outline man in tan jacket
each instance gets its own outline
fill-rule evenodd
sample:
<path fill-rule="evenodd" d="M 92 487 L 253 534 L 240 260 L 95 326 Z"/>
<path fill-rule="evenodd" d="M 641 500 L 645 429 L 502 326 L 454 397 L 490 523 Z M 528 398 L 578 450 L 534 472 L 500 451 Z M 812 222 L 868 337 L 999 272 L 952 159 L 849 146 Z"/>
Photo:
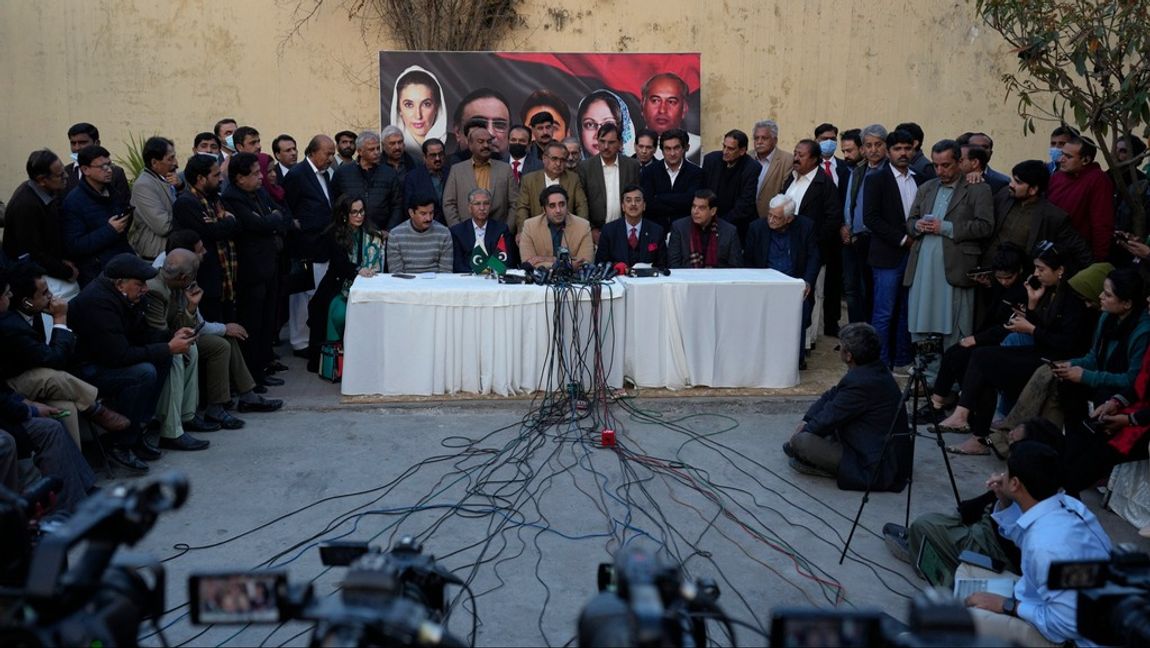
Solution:
<path fill-rule="evenodd" d="M 781 192 L 782 186 L 791 173 L 793 166 L 793 155 L 785 150 L 778 148 L 778 126 L 773 120 L 765 120 L 755 123 L 752 135 L 755 158 L 761 166 L 756 191 L 756 204 L 758 218 L 766 218 L 770 208 L 769 203 L 774 196 Z"/>
<path fill-rule="evenodd" d="M 572 265 L 576 268 L 592 262 L 594 252 L 590 224 L 587 220 L 567 213 L 567 192 L 561 185 L 553 185 L 543 189 L 538 201 L 545 213 L 523 221 L 520 239 L 520 250 L 523 261 L 532 265 L 548 267 L 554 264 L 558 256 L 558 248 L 562 247 L 570 251 Z"/>
<path fill-rule="evenodd" d="M 562 142 L 554 141 L 546 146 L 543 153 L 543 169 L 526 174 L 522 178 L 517 202 L 515 208 L 515 222 L 510 226 L 514 235 L 521 231 L 525 221 L 542 213 L 538 201 L 540 194 L 544 188 L 555 185 L 562 186 L 568 197 L 567 212 L 583 219 L 588 219 L 587 201 L 585 192 L 577 172 L 566 169 L 567 151 Z"/>

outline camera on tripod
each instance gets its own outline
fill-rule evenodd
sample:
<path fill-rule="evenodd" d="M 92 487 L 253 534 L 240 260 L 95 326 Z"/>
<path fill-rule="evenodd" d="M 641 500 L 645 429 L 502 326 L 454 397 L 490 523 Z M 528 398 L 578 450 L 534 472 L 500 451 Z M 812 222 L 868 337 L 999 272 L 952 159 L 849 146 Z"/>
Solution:
<path fill-rule="evenodd" d="M 420 545 L 411 537 L 403 537 L 388 553 L 359 542 L 330 543 L 320 548 L 321 560 L 325 566 L 349 566 L 340 588 L 340 597 L 317 597 L 311 585 L 291 585 L 284 571 L 239 572 L 192 575 L 188 581 L 192 624 L 269 624 L 293 620 L 316 622 L 310 645 L 342 645 L 365 646 L 397 645 L 462 646 L 464 642 L 448 633 L 443 625 L 449 610 L 446 594 L 447 585 L 465 586 L 464 582 L 437 564 L 433 556 L 424 554 Z"/>
<path fill-rule="evenodd" d="M 914 354 L 916 360 L 923 361 L 927 363 L 931 362 L 933 358 L 943 352 L 942 343 L 943 339 L 941 335 L 937 334 L 928 334 L 925 338 L 912 342 L 912 346 Z"/>
<path fill-rule="evenodd" d="M 4 591 L 0 599 L 0 645 L 134 645 L 142 619 L 159 619 L 164 609 L 164 568 L 153 559 L 131 554 L 116 554 L 121 545 L 135 545 L 152 528 L 160 513 L 181 507 L 188 495 L 188 482 L 183 475 L 170 474 L 140 486 L 119 485 L 107 488 L 81 503 L 74 515 L 52 533 L 45 534 L 31 555 L 23 588 Z M 83 543 L 79 559 L 69 566 L 69 551 Z M 11 529 L 0 528 L 7 538 Z"/>
<path fill-rule="evenodd" d="M 1077 589 L 1077 631 L 1089 640 L 1104 645 L 1144 646 L 1150 644 L 1150 555 L 1129 544 L 1121 544 L 1113 551 L 1109 560 L 1091 561 L 1055 562 L 1050 565 L 1047 584 L 1050 589 Z"/>

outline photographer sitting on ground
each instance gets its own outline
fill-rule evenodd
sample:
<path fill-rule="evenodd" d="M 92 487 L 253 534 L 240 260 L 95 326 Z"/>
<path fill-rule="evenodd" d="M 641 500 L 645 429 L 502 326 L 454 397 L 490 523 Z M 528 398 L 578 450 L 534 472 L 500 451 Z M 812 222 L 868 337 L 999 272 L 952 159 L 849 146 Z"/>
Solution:
<path fill-rule="evenodd" d="M 876 491 L 901 491 L 906 482 L 906 472 L 910 465 L 908 428 L 906 412 L 900 408 L 901 392 L 892 375 L 880 360 L 881 343 L 875 329 L 867 323 L 853 323 L 840 330 L 840 357 L 849 369 L 837 385 L 822 395 L 808 410 L 793 436 L 783 447 L 792 468 L 805 474 L 835 478 L 840 488 L 848 490 L 865 490 L 869 485 Z M 893 420 L 895 436 L 889 446 L 884 445 Z"/>

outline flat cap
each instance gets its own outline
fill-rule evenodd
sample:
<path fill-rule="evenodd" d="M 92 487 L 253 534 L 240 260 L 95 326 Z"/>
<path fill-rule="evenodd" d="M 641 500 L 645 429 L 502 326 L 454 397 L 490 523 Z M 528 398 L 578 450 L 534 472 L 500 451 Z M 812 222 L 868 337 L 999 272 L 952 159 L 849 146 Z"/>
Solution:
<path fill-rule="evenodd" d="M 156 276 L 158 271 L 148 263 L 134 254 L 128 253 L 122 253 L 112 258 L 105 266 L 104 275 L 110 279 L 135 279 L 146 281 Z"/>

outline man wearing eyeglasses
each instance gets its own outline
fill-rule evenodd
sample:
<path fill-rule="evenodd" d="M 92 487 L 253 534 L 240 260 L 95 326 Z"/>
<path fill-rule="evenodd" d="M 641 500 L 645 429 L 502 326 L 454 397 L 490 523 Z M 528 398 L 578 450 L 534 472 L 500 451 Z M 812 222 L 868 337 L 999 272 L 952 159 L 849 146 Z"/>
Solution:
<path fill-rule="evenodd" d="M 83 181 L 81 167 L 78 162 L 78 152 L 91 145 L 101 146 L 100 135 L 97 127 L 89 123 L 82 122 L 73 125 L 67 132 L 70 149 L 71 162 L 64 169 L 67 176 L 67 185 L 62 195 L 66 195 Z M 131 195 L 130 187 L 123 169 L 113 163 L 113 174 L 109 189 L 113 195 L 122 198 L 123 204 L 128 204 Z"/>
<path fill-rule="evenodd" d="M 108 261 L 119 253 L 134 253 L 126 234 L 132 218 L 125 197 L 119 196 L 110 189 L 113 178 L 113 168 L 108 150 L 93 144 L 79 151 L 77 162 L 85 179 L 65 197 L 62 207 L 62 224 L 65 252 L 79 268 L 78 280 L 81 287 L 85 286 L 99 275 Z"/>
<path fill-rule="evenodd" d="M 44 268 L 50 291 L 66 301 L 78 294 L 78 268 L 65 257 L 61 227 L 60 198 L 65 191 L 67 174 L 59 157 L 48 149 L 33 151 L 26 164 L 26 171 L 29 179 L 18 187 L 12 196 L 7 207 L 2 251 L 13 260 L 27 253 L 31 261 Z"/>
<path fill-rule="evenodd" d="M 510 226 L 513 233 L 518 233 L 527 219 L 543 213 L 537 199 L 544 188 L 556 185 L 562 186 L 569 197 L 567 212 L 585 219 L 588 217 L 587 200 L 581 180 L 576 173 L 567 169 L 566 164 L 568 153 L 566 148 L 561 142 L 553 140 L 543 150 L 543 169 L 523 176 L 515 210 L 514 224 Z"/>
<path fill-rule="evenodd" d="M 460 101 L 453 116 L 453 131 L 457 140 L 458 152 L 448 161 L 451 165 L 467 159 L 469 155 L 468 125 L 477 120 L 482 121 L 484 126 L 492 136 L 490 157 L 502 160 L 507 149 L 507 139 L 511 124 L 509 104 L 501 94 L 489 88 L 480 88 L 471 92 Z"/>
<path fill-rule="evenodd" d="M 467 135 L 471 158 L 451 166 L 443 193 L 443 208 L 448 227 L 467 219 L 468 194 L 475 188 L 487 189 L 492 195 L 491 219 L 511 225 L 514 220 L 512 209 L 519 195 L 519 186 L 516 182 L 510 165 L 494 158 L 492 150 L 494 138 L 493 133 L 477 121 L 467 124 Z"/>

